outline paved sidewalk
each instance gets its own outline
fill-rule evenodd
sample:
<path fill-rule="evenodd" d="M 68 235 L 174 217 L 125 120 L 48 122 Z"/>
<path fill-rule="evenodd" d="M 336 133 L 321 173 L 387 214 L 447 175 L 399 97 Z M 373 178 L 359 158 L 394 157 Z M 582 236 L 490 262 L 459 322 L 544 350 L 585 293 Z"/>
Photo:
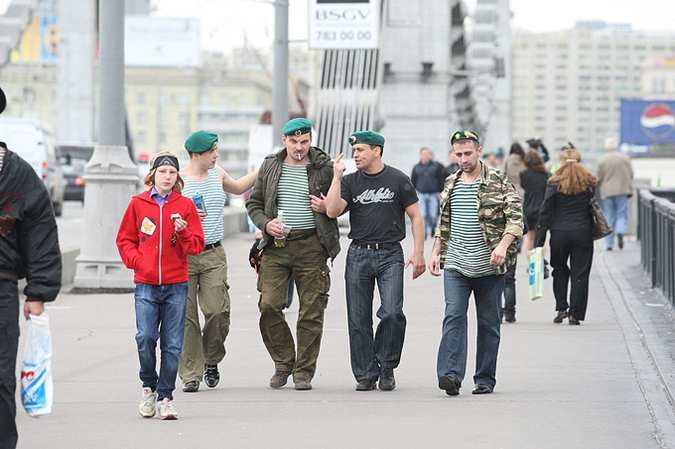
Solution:
<path fill-rule="evenodd" d="M 345 311 L 343 269 L 347 239 L 333 267 L 331 297 L 326 314 L 324 338 L 313 390 L 298 392 L 290 386 L 274 391 L 267 386 L 274 369 L 259 334 L 255 276 L 246 259 L 253 238 L 243 233 L 223 241 L 229 258 L 233 324 L 227 342 L 228 353 L 221 367 L 221 383 L 213 390 L 202 385 L 198 394 L 183 394 L 178 381 L 174 404 L 181 418 L 172 422 L 140 418 L 137 411 L 140 392 L 132 294 L 82 295 L 63 293 L 47 310 L 51 319 L 54 344 L 55 405 L 52 414 L 36 419 L 28 417 L 19 404 L 18 421 L 21 448 L 87 448 L 152 447 L 177 448 L 208 447 L 250 448 L 267 447 L 324 448 L 366 447 L 371 448 L 570 448 L 675 448 L 675 417 L 671 392 L 675 392 L 673 353 L 675 346 L 672 307 L 648 287 L 648 281 L 639 266 L 639 244 L 629 241 L 623 251 L 606 252 L 597 243 L 587 320 L 580 326 L 551 323 L 555 314 L 550 280 L 546 281 L 545 297 L 535 301 L 528 300 L 524 257 L 520 259 L 517 274 L 518 296 L 517 323 L 503 325 L 497 385 L 493 395 L 471 396 L 476 312 L 470 307 L 469 372 L 459 397 L 450 397 L 437 388 L 435 369 L 443 310 L 442 280 L 427 273 L 412 282 L 410 268 L 406 273 L 407 336 L 401 365 L 396 371 L 397 389 L 392 392 L 356 392 L 349 361 Z M 297 297 L 286 317 L 294 324 L 297 317 Z M 411 252 L 410 238 L 405 242 L 406 254 Z"/>

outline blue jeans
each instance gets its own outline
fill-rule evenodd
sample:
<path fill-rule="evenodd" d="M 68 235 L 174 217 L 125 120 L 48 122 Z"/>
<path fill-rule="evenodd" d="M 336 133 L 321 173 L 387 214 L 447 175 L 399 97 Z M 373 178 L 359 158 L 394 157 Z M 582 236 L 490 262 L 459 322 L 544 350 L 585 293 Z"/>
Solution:
<path fill-rule="evenodd" d="M 390 249 L 372 250 L 351 244 L 348 250 L 345 272 L 347 309 L 351 363 L 353 373 L 357 381 L 378 379 L 380 368 L 395 368 L 399 365 L 405 334 L 406 318 L 403 312 L 403 286 L 404 264 L 403 251 L 399 243 Z M 375 282 L 377 282 L 381 303 L 376 315 L 380 320 L 374 338 L 372 313 Z"/>
<path fill-rule="evenodd" d="M 430 193 L 425 193 L 417 191 L 422 217 L 423 215 L 425 230 L 425 239 L 428 235 L 433 237 L 435 229 L 436 228 L 439 216 L 439 206 L 438 195 L 436 192 Z M 430 233 L 426 233 L 428 229 Z"/>
<path fill-rule="evenodd" d="M 614 232 L 605 237 L 606 248 L 613 248 L 615 234 L 620 234 L 624 235 L 626 233 L 628 208 L 628 195 L 621 195 L 609 197 L 602 201 L 602 206 L 603 212 Z"/>
<path fill-rule="evenodd" d="M 166 398 L 173 399 L 172 393 L 175 388 L 175 383 L 177 375 L 182 347 L 185 323 L 188 282 L 160 286 L 137 283 L 134 291 L 137 330 L 136 339 L 140 365 L 139 375 L 144 387 L 149 387 L 158 393 L 158 401 Z M 156 370 L 156 347 L 158 338 L 160 342 L 161 358 L 159 376 Z"/>
<path fill-rule="evenodd" d="M 516 263 L 510 266 L 504 276 L 504 282 L 503 295 L 504 301 L 500 316 L 506 315 L 510 315 L 515 317 L 516 309 Z"/>
<path fill-rule="evenodd" d="M 500 340 L 500 301 L 504 285 L 504 275 L 498 275 L 475 278 L 467 277 L 454 270 L 444 270 L 445 316 L 443 322 L 442 337 L 438 353 L 437 368 L 438 377 L 445 376 L 453 378 L 460 386 L 465 376 L 467 359 L 467 314 L 470 296 L 472 292 L 475 298 L 477 317 L 476 369 L 474 377 L 474 384 L 485 384 L 494 388 L 496 381 L 496 368 L 498 351 Z"/>

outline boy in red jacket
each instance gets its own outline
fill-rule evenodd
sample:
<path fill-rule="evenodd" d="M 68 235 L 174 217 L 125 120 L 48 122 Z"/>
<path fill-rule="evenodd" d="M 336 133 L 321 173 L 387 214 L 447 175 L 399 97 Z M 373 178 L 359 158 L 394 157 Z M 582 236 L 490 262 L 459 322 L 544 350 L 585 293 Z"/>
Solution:
<path fill-rule="evenodd" d="M 154 157 L 151 170 L 143 180 L 148 190 L 133 197 L 121 221 L 116 242 L 122 260 L 127 267 L 134 270 L 136 323 L 137 329 L 136 339 L 140 363 L 140 377 L 143 383 L 142 399 L 138 409 L 142 417 L 149 418 L 158 415 L 160 419 L 177 419 L 178 415 L 171 403 L 182 348 L 188 287 L 188 269 L 187 254 L 198 255 L 204 250 L 204 239 L 200 219 L 192 200 L 181 195 L 183 181 L 179 174 L 179 164 L 177 158 L 168 152 L 160 152 Z M 159 337 L 161 353 L 159 376 L 156 369 L 156 346 Z"/>

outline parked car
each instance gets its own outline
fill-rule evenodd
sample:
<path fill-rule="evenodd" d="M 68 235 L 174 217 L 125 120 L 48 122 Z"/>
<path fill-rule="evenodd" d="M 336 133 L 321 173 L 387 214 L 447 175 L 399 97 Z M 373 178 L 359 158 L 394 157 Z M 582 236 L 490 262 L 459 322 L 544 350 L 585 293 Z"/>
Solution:
<path fill-rule="evenodd" d="M 85 166 L 93 154 L 94 148 L 94 144 L 66 143 L 60 143 L 58 149 L 59 159 L 64 173 L 65 183 L 64 199 L 84 202 L 84 185 L 85 187 L 84 174 Z"/>
<path fill-rule="evenodd" d="M 61 216 L 63 206 L 65 182 L 63 173 L 56 154 L 56 143 L 55 134 L 48 125 L 40 121 L 31 119 L 11 118 L 0 118 L 0 141 L 7 143 L 7 148 L 14 152 L 30 163 L 38 175 L 43 181 L 50 195 L 56 216 Z"/>

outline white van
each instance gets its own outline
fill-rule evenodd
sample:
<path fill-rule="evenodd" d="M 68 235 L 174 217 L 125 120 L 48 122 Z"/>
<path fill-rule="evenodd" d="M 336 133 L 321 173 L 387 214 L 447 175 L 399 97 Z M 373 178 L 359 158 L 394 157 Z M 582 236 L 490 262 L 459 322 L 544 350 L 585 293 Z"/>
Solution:
<path fill-rule="evenodd" d="M 56 141 L 55 134 L 48 125 L 40 121 L 31 119 L 8 118 L 0 118 L 0 141 L 5 142 L 8 148 L 30 163 L 45 184 L 52 200 L 55 216 L 61 216 L 63 207 L 65 183 L 63 173 L 56 154 Z"/>

